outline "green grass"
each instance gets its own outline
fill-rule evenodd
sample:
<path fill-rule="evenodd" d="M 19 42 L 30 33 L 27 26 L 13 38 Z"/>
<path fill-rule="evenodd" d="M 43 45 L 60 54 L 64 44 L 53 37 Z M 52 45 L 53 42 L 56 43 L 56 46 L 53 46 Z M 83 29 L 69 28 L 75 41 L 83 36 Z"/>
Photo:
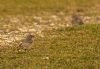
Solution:
<path fill-rule="evenodd" d="M 56 30 L 44 31 L 45 35 L 45 38 L 36 37 L 35 42 L 31 50 L 30 51 L 22 52 L 17 52 L 17 50 L 16 49 L 12 47 L 0 50 L 0 69 L 100 69 L 100 36 L 100 25 L 85 25 L 81 26 L 66 28 L 60 28 Z"/>
<path fill-rule="evenodd" d="M 95 6 L 99 4 L 100 2 L 99 0 L 91 0 L 93 1 L 89 0 L 74 0 L 76 1 L 72 0 L 38 0 L 40 1 L 36 0 L 0 0 L 0 14 L 29 14 L 36 13 L 42 11 L 54 12 L 63 11 L 70 11 L 70 9 L 81 8 L 79 9 L 84 9 L 84 12 L 88 12 L 87 11 L 92 9 L 93 12 L 93 7 L 96 8 Z M 97 10 L 100 8 L 96 9 Z"/>
<path fill-rule="evenodd" d="M 22 52 L 18 52 L 18 50 L 16 48 L 16 43 L 11 47 L 0 49 L 0 69 L 100 69 L 100 29 L 100 25 L 84 25 L 82 26 L 73 27 L 65 28 L 60 28 L 56 30 L 49 30 L 44 31 L 45 35 L 44 33 L 45 37 L 43 38 L 41 38 L 37 36 L 34 43 L 32 48 L 30 51 Z M 79 8 L 84 10 L 84 12 L 88 12 L 90 15 L 92 10 L 92 15 L 95 10 L 98 11 L 100 6 L 96 7 L 97 4 L 98 6 L 100 2 L 99 0 L 38 0 L 0 0 L 0 19 L 2 19 L 2 15 L 16 15 L 25 14 L 23 15 L 29 14 L 33 15 L 34 14 L 45 12 L 45 11 L 49 13 L 50 12 L 57 12 L 61 11 L 68 12 L 75 11 L 73 10 Z M 13 30 L 17 28 L 16 27 L 15 25 L 11 27 L 12 31 Z M 4 23 L 8 23 L 9 20 L 9 18 L 7 22 Z M 2 26 L 1 24 L 1 29 L 3 29 Z M 15 28 L 12 29 L 12 27 L 13 27 Z M 7 28 L 8 30 L 8 27 Z"/>

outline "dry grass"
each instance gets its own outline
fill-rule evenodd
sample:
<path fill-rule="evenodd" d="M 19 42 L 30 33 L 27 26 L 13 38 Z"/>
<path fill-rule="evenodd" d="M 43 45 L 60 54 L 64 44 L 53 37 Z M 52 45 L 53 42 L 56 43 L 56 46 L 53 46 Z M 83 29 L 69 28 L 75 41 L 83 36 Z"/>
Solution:
<path fill-rule="evenodd" d="M 98 0 L 91 0 L 93 1 L 89 0 L 88 1 L 86 0 L 39 0 L 41 1 L 33 0 L 3 0 L 5 1 L 0 1 L 0 6 L 1 10 L 0 8 L 0 13 L 5 15 L 6 14 L 15 14 L 13 15 L 18 14 L 33 14 L 33 13 L 35 14 L 39 12 L 39 13 L 43 11 L 53 12 L 66 11 L 67 13 L 73 11 L 74 11 L 79 8 L 80 9 L 84 9 L 82 10 L 88 14 L 94 15 L 93 14 L 93 13 L 96 14 L 98 14 L 100 9 L 99 10 L 100 4 L 99 6 L 100 1 Z"/>
<path fill-rule="evenodd" d="M 96 14 L 100 14 L 100 8 L 99 10 L 100 4 L 99 6 L 100 1 L 98 0 L 39 0 L 41 1 L 35 0 L 1 0 L 0 3 L 0 34 L 0 46 L 3 44 L 1 43 L 3 40 L 7 40 L 12 42 L 12 44 L 10 43 L 7 47 L 3 48 L 0 48 L 0 69 L 100 69 L 100 24 L 76 26 L 74 27 L 69 27 L 65 28 L 65 24 L 67 23 L 69 19 L 67 19 L 66 15 L 68 14 L 72 14 L 73 11 L 76 11 L 76 9 L 81 9 L 82 13 L 85 15 L 94 15 L 93 18 Z M 19 42 L 20 41 L 15 41 L 13 42 L 14 39 L 22 39 L 29 29 L 31 29 L 32 32 L 34 32 L 34 27 L 36 31 L 35 30 L 35 34 L 37 32 L 36 28 L 37 29 L 41 30 L 41 27 L 45 29 L 42 32 L 44 32 L 43 33 L 44 37 L 40 37 L 39 35 L 36 35 L 35 43 L 33 45 L 32 49 L 25 52 L 24 50 L 20 51 L 18 51 L 16 47 L 18 46 Z M 39 29 L 39 26 L 35 28 L 34 23 L 39 23 L 40 25 L 41 26 Z M 48 30 L 47 27 L 49 27 L 50 24 L 50 28 L 53 27 L 53 28 Z M 34 19 L 34 16 L 38 18 L 39 20 Z M 13 39 L 10 37 L 14 36 L 17 37 Z M 43 20 L 50 21 L 52 22 L 46 22 Z M 95 21 L 90 21 L 91 24 L 91 22 L 96 23 Z M 100 18 L 96 18 L 98 19 L 99 22 L 100 20 Z M 3 42 L 6 43 L 7 43 L 7 41 Z M 41 17 L 43 18 L 41 21 Z M 48 17 L 52 16 L 51 17 L 51 18 Z M 60 17 L 60 22 L 59 20 Z M 59 25 L 60 27 L 57 26 Z M 40 32 L 42 31 L 38 31 L 39 32 Z"/>
<path fill-rule="evenodd" d="M 0 68 L 3 69 L 67 69 L 99 69 L 100 67 L 100 53 L 99 55 L 100 49 L 100 25 L 82 25 L 84 26 L 80 26 L 69 28 L 62 28 L 55 30 L 48 31 L 44 31 L 45 35 L 45 38 L 37 37 L 36 36 L 35 43 L 30 51 L 23 52 L 19 52 L 15 49 L 17 48 L 12 47 L 0 50 Z"/>

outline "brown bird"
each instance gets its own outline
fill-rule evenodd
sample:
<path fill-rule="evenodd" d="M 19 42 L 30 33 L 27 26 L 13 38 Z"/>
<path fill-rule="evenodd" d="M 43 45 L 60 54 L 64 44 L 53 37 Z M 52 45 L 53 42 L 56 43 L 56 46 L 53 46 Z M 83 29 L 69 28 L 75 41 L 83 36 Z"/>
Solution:
<path fill-rule="evenodd" d="M 83 25 L 84 23 L 80 16 L 75 14 L 73 15 L 72 16 L 72 24 L 75 25 Z"/>
<path fill-rule="evenodd" d="M 19 48 L 22 49 L 26 50 L 31 48 L 33 46 L 31 46 L 34 41 L 34 35 L 30 34 L 28 34 L 24 40 L 20 43 Z"/>

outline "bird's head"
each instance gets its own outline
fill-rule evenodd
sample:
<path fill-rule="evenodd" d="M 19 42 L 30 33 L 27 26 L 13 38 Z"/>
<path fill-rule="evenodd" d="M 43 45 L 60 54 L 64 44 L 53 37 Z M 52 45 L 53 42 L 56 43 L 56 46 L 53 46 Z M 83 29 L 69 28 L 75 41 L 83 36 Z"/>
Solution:
<path fill-rule="evenodd" d="M 30 40 L 34 38 L 35 37 L 34 34 L 28 34 L 26 37 L 27 40 Z"/>

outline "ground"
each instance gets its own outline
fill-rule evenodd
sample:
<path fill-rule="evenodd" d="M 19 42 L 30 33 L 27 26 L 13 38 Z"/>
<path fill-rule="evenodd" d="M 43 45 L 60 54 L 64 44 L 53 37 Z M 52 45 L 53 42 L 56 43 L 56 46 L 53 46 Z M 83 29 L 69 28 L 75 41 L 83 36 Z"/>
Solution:
<path fill-rule="evenodd" d="M 0 54 L 0 68 L 3 69 L 67 69 L 99 69 L 100 67 L 100 53 L 99 55 L 100 49 L 100 25 L 85 25 L 81 26 L 73 27 L 60 28 L 56 30 L 44 31 L 45 35 L 45 37 L 36 37 L 34 44 L 33 43 L 32 48 L 31 50 L 23 51 L 18 51 L 16 47 L 8 47 L 4 49 L 1 49 Z"/>
<path fill-rule="evenodd" d="M 0 47 L 0 69 L 100 69 L 100 21 L 99 5 L 100 1 L 96 0 L 80 0 L 75 0 L 77 1 L 71 0 L 39 0 L 41 1 L 33 0 L 2 0 L 4 1 L 0 1 Z M 32 45 L 32 49 L 24 51 L 25 50 L 18 50 L 17 48 L 21 41 L 29 33 L 34 33 L 35 37 L 35 41 Z M 77 8 L 78 9 L 80 10 L 79 14 L 80 14 L 83 21 L 84 21 L 84 25 L 76 26 L 78 25 L 75 26 L 71 24 L 71 15 L 76 12 Z"/>

